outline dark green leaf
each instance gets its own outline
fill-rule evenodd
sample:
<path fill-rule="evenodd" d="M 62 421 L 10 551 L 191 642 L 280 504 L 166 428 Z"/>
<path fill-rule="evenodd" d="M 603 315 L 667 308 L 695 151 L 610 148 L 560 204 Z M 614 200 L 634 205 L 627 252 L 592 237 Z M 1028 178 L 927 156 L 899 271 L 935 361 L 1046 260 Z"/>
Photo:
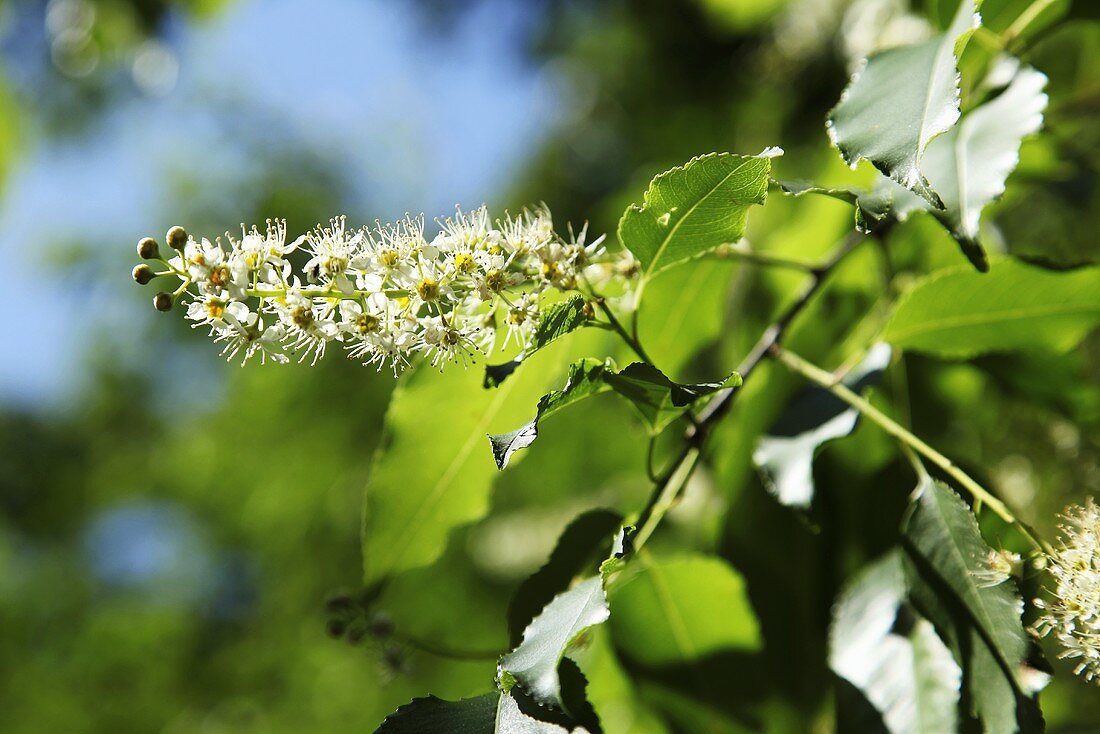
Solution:
<path fill-rule="evenodd" d="M 727 650 L 756 651 L 761 643 L 758 626 L 742 577 L 722 559 L 697 555 L 685 555 L 664 560 L 638 554 L 630 567 L 622 572 L 626 577 L 610 585 L 610 599 L 613 612 L 611 627 L 616 644 L 633 659 L 646 665 L 660 665 L 697 660 L 712 654 Z"/>
<path fill-rule="evenodd" d="M 855 206 L 855 215 L 856 227 L 860 232 L 869 233 L 887 217 L 892 199 L 889 190 L 883 196 L 876 191 L 864 191 L 851 187 L 823 187 L 801 181 L 775 181 L 782 191 L 796 197 L 808 194 L 828 196 Z"/>
<path fill-rule="evenodd" d="M 770 149 L 758 156 L 741 156 L 724 153 L 713 153 L 695 158 L 654 178 L 646 192 L 643 205 L 631 205 L 620 220 L 618 233 L 621 243 L 637 257 L 642 266 L 643 277 L 649 277 L 673 265 L 697 256 L 722 244 L 738 242 L 744 232 L 748 208 L 754 204 L 763 204 L 766 199 L 771 157 L 782 151 Z"/>
<path fill-rule="evenodd" d="M 513 647 L 521 642 L 524 630 L 533 619 L 553 598 L 555 594 L 566 588 L 573 579 L 587 569 L 597 565 L 594 561 L 607 557 L 606 547 L 610 544 L 613 533 L 620 528 L 622 519 L 618 513 L 609 510 L 595 509 L 584 513 L 575 518 L 563 531 L 550 557 L 542 567 L 519 586 L 511 600 L 508 613 L 509 630 Z"/>
<path fill-rule="evenodd" d="M 573 295 L 566 300 L 548 307 L 542 314 L 530 341 L 525 348 L 524 352 L 511 361 L 496 365 L 487 365 L 483 385 L 486 389 L 497 387 L 514 372 L 522 361 L 552 342 L 584 325 L 588 319 L 585 313 L 585 299 L 578 295 Z"/>
<path fill-rule="evenodd" d="M 512 681 L 519 684 L 538 704 L 564 708 L 558 671 L 560 662 L 573 643 L 590 627 L 605 622 L 610 613 L 601 577 L 595 576 L 578 584 L 568 591 L 558 594 L 525 629 L 521 644 L 501 659 L 499 666 L 499 676 L 504 690 L 510 690 Z"/>
<path fill-rule="evenodd" d="M 804 508 L 810 506 L 814 490 L 812 470 L 813 458 L 818 448 L 828 441 L 848 435 L 855 429 L 859 413 L 824 388 L 813 387 L 805 390 L 796 397 L 768 433 L 759 439 L 753 453 L 753 460 L 760 470 L 768 489 L 782 504 Z M 874 346 L 860 364 L 849 372 L 841 382 L 856 392 L 877 382 L 890 362 L 891 350 L 887 344 L 881 343 Z"/>
<path fill-rule="evenodd" d="M 862 159 L 868 160 L 883 173 L 907 189 L 912 190 L 938 209 L 944 206 L 922 171 L 922 159 L 930 142 L 955 124 L 960 114 L 959 76 L 956 58 L 980 20 L 974 0 L 963 0 L 947 33 L 920 44 L 888 49 L 870 57 L 863 68 L 855 74 L 827 119 L 827 128 L 831 138 L 848 164 L 854 166 Z"/>
<path fill-rule="evenodd" d="M 900 553 L 893 551 L 861 573 L 843 592 L 835 607 L 829 639 L 829 664 L 831 669 L 861 692 L 868 703 L 882 716 L 882 725 L 892 734 L 938 734 L 956 731 L 957 717 L 956 711 L 960 694 L 961 670 L 929 621 L 909 613 L 905 617 L 905 625 L 899 625 L 899 612 L 905 603 L 907 591 Z"/>
<path fill-rule="evenodd" d="M 491 693 L 474 698 L 453 702 L 431 697 L 415 699 L 390 715 L 374 734 L 587 734 L 586 730 L 579 727 L 571 731 L 560 725 L 536 719 L 525 713 L 511 696 L 495 693 Z"/>
<path fill-rule="evenodd" d="M 673 383 L 652 364 L 638 362 L 629 365 L 618 373 L 607 373 L 602 377 L 614 391 L 627 399 L 636 409 L 652 435 L 656 435 L 685 412 L 692 402 L 725 387 L 735 387 L 740 385 L 740 376 L 734 373 L 721 382 L 684 385 Z"/>
<path fill-rule="evenodd" d="M 1023 603 L 1011 579 L 995 585 L 983 582 L 992 551 L 982 538 L 975 518 L 966 504 L 953 490 L 938 481 L 928 480 L 919 485 L 902 530 L 910 551 L 920 556 L 961 603 L 1007 674 L 1015 678 L 1027 659 L 1028 637 L 1022 622 Z"/>
<path fill-rule="evenodd" d="M 501 434 L 492 434 L 488 436 L 496 465 L 499 470 L 503 470 L 514 453 L 531 445 L 538 436 L 538 425 L 542 419 L 566 406 L 610 389 L 610 385 L 604 381 L 604 377 L 613 369 L 610 363 L 587 357 L 570 365 L 565 385 L 561 390 L 551 392 L 541 397 L 537 405 L 535 417 L 515 430 Z"/>
<path fill-rule="evenodd" d="M 947 358 L 969 358 L 986 352 L 1038 349 L 1066 351 L 1078 344 L 1100 321 L 1100 268 L 1090 267 L 1072 271 L 1054 272 L 1005 259 L 995 261 L 989 273 L 983 275 L 966 268 L 939 271 L 917 282 L 901 299 L 885 329 L 883 338 L 896 346 Z"/>

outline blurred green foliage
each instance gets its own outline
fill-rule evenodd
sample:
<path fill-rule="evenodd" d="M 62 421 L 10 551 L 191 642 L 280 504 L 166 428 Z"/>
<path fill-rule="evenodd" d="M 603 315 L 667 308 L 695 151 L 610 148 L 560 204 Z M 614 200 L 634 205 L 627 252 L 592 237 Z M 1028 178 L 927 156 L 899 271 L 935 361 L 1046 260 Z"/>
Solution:
<path fill-rule="evenodd" d="M 225 368 L 180 323 L 147 331 L 120 325 L 149 356 L 147 372 L 120 368 L 109 352 L 89 355 L 84 389 L 59 412 L 7 409 L 0 417 L 0 725 L 3 732 L 369 732 L 394 708 L 428 691 L 450 700 L 482 693 L 508 643 L 507 604 L 517 585 L 544 562 L 561 530 L 580 512 L 597 506 L 634 512 L 646 497 L 644 429 L 626 408 L 604 395 L 545 421 L 538 443 L 495 480 L 490 516 L 453 534 L 440 561 L 398 577 L 373 604 L 361 632 L 328 638 L 326 596 L 360 588 L 360 497 L 394 381 L 339 359 L 312 368 Z M 714 636 L 733 636 L 736 653 L 674 657 L 667 634 L 630 652 L 633 638 L 654 620 L 628 618 L 597 632 L 582 659 L 592 700 L 609 732 L 829 732 L 834 681 L 824 665 L 829 612 L 845 579 L 893 544 L 913 478 L 883 435 L 867 425 L 825 448 L 815 466 L 816 501 L 805 517 L 773 501 L 750 466 L 754 439 L 777 418 L 800 383 L 780 368 L 763 365 L 710 445 L 705 465 L 653 544 L 654 555 L 716 553 L 738 571 L 722 587 L 739 600 L 742 583 L 759 622 L 735 609 Z M 824 136 L 823 121 L 846 81 L 859 42 L 841 25 L 869 1 L 548 0 L 542 4 L 532 53 L 563 79 L 568 115 L 536 151 L 505 199 L 511 203 L 545 200 L 558 216 L 610 232 L 653 174 L 711 149 L 754 153 L 771 144 L 788 150 L 775 165 L 784 177 L 836 182 L 849 175 Z M 971 362 L 944 362 L 910 354 L 873 397 L 1049 532 L 1062 505 L 1100 490 L 1100 342 L 1093 336 L 1073 355 L 984 356 Z M 1062 265 L 1096 260 L 1100 27 L 1080 1 L 1063 24 L 1028 40 L 1027 56 L 1050 77 L 1047 135 L 1029 143 L 1005 196 L 986 219 L 985 238 L 1010 253 Z M 642 337 L 673 379 L 712 379 L 738 360 L 799 286 L 800 276 L 709 258 L 665 272 L 648 285 Z M 918 216 L 891 232 L 886 247 L 857 252 L 791 330 L 790 347 L 825 365 L 848 360 L 882 319 L 877 296 L 896 274 L 961 263 L 955 242 L 928 217 Z M 850 227 L 851 211 L 839 202 L 775 196 L 750 222 L 748 238 L 760 251 L 814 260 Z M 270 179 L 239 218 L 288 217 L 294 228 L 326 217 L 339 201 L 339 178 L 318 170 L 301 190 Z M 1100 729 L 1100 699 L 1061 667 L 1043 701 L 1050 732 Z M 154 31 L 163 3 L 109 3 L 99 18 L 126 17 L 95 37 L 113 44 Z M 0 95 L 0 169 L 15 155 L 20 101 L 5 90 Z M 179 205 L 195 222 L 220 221 L 228 214 L 203 203 Z M 594 337 L 577 333 L 563 341 L 561 352 L 586 357 Z M 943 24 L 945 3 L 928 1 L 909 18 Z M 117 555 L 159 560 L 153 569 L 112 566 Z M 660 563 L 705 565 L 720 562 L 670 555 Z M 1005 4 L 988 1 L 989 18 L 1015 17 Z M 119 531 L 135 511 L 140 532 Z M 513 406 L 520 424 L 535 406 Z M 130 298 L 134 310 L 146 307 L 144 291 Z M 199 185 L 179 181 L 181 201 Z M 195 10 L 212 14 L 219 3 L 198 2 Z M 1008 533 L 991 520 L 987 538 Z M 903 4 L 880 2 L 887 17 Z M 643 593 L 639 580 L 622 593 Z M 658 461 L 674 449 L 658 444 Z"/>

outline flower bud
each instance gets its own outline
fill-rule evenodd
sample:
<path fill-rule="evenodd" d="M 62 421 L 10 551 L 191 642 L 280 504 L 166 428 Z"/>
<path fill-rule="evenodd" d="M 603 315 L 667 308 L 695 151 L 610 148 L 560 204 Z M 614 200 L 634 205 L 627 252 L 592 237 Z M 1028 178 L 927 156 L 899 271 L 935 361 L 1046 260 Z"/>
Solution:
<path fill-rule="evenodd" d="M 152 237 L 144 237 L 137 243 L 137 254 L 143 259 L 153 259 L 159 257 L 159 250 L 157 242 Z"/>
<path fill-rule="evenodd" d="M 146 264 L 142 263 L 135 266 L 132 271 L 132 276 L 135 282 L 141 285 L 147 285 L 155 276 L 151 268 Z"/>
<path fill-rule="evenodd" d="M 158 292 L 153 299 L 153 304 L 157 311 L 166 312 L 171 310 L 174 303 L 173 296 L 166 292 Z"/>
<path fill-rule="evenodd" d="M 177 225 L 170 228 L 166 235 L 166 241 L 169 246 L 176 250 L 182 251 L 183 250 L 188 238 L 186 231 L 182 227 Z"/>

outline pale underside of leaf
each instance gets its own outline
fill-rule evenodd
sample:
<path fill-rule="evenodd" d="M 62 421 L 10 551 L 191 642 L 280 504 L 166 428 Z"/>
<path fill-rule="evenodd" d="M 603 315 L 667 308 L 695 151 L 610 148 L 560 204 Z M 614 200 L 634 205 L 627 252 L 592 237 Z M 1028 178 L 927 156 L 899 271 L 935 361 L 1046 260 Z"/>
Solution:
<path fill-rule="evenodd" d="M 789 407 L 772 429 L 758 440 L 753 453 L 753 461 L 759 469 L 769 491 L 784 505 L 805 508 L 811 504 L 814 491 L 812 468 L 814 456 L 818 448 L 829 441 L 849 435 L 855 428 L 859 413 L 822 388 L 807 388 Z M 849 372 L 842 382 L 851 389 L 858 390 L 875 382 L 891 361 L 891 350 L 888 344 L 880 343 L 872 347 L 860 364 Z"/>
<path fill-rule="evenodd" d="M 887 211 L 902 222 L 917 211 L 929 211 L 951 232 L 965 252 L 979 269 L 986 270 L 985 257 L 979 243 L 980 220 L 983 209 L 1003 194 L 1006 180 L 1018 164 L 1021 141 L 1041 128 L 1047 96 L 1042 92 L 1047 80 L 1044 74 L 1025 66 L 1017 71 L 1006 89 L 994 98 L 966 114 L 960 122 L 928 145 L 922 165 L 922 171 L 945 205 L 940 210 L 883 176 L 873 190 L 859 194 L 856 204 L 866 210 L 873 210 L 885 200 Z"/>
<path fill-rule="evenodd" d="M 840 102 L 828 115 L 827 128 L 831 140 L 851 167 L 864 158 L 900 185 L 918 194 L 936 208 L 942 208 L 942 202 L 922 171 L 922 159 L 929 142 L 955 125 L 960 113 L 959 73 L 957 67 L 957 54 L 980 21 L 974 0 L 963 0 L 947 32 L 924 43 L 890 49 L 870 57 L 852 79 L 842 94 Z"/>
<path fill-rule="evenodd" d="M 501 659 L 499 667 L 501 677 L 509 674 L 537 703 L 563 708 L 558 667 L 573 641 L 588 628 L 606 621 L 610 614 L 602 578 L 595 576 L 579 583 L 571 589 L 556 596 L 531 623 L 524 632 L 521 644 Z"/>
<path fill-rule="evenodd" d="M 835 608 L 829 638 L 829 664 L 831 669 L 858 689 L 881 716 L 882 722 L 891 734 L 940 734 L 956 731 L 958 705 L 962 675 L 960 668 L 930 622 L 918 616 L 906 632 L 894 631 L 898 612 L 906 597 L 906 587 L 899 554 L 895 551 L 869 567 L 843 592 Z"/>

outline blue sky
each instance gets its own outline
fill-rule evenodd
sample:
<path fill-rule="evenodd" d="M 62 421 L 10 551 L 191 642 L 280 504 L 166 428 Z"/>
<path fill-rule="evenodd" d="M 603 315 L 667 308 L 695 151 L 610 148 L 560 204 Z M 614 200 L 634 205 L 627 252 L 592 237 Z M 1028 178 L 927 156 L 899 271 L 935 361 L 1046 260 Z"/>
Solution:
<path fill-rule="evenodd" d="M 26 315 L 3 320 L 0 402 L 39 408 L 63 403 L 79 383 L 81 360 L 97 327 L 124 331 L 135 323 L 132 299 L 119 297 L 127 283 L 126 264 L 137 238 L 175 222 L 167 172 L 184 172 L 214 196 L 245 183 L 259 171 L 251 149 L 236 138 L 258 132 L 266 145 L 289 143 L 344 175 L 349 188 L 332 207 L 358 221 L 392 217 L 408 211 L 444 214 L 457 203 L 468 205 L 494 198 L 561 115 L 560 83 L 524 55 L 525 38 L 532 22 L 528 4 L 499 1 L 472 3 L 445 30 L 423 25 L 410 4 L 396 0 L 244 0 L 198 25 L 173 18 L 165 38 L 179 65 L 178 80 L 164 96 L 124 95 L 75 138 L 53 139 L 36 134 L 35 89 L 49 78 L 40 45 L 25 37 L 27 28 L 45 35 L 40 18 L 21 18 L 16 27 L 22 37 L 4 41 L 9 76 L 24 95 L 24 138 L 0 202 L 0 253 L 7 268 L 0 312 Z M 55 262 L 65 243 L 89 242 L 98 248 L 77 268 L 61 275 Z"/>

